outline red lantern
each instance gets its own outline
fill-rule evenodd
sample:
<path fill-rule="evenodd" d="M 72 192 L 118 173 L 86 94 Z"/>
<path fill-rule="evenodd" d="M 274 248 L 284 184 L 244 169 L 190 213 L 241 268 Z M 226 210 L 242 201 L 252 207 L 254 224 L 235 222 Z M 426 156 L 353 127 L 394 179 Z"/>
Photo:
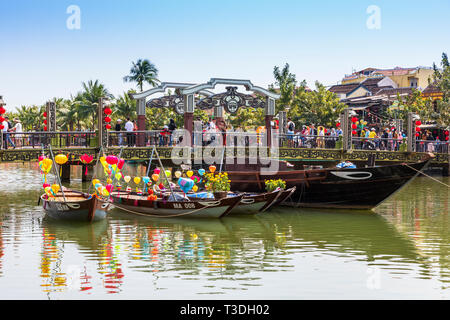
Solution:
<path fill-rule="evenodd" d="M 447 136 L 448 136 L 450 132 L 447 130 L 443 133 Z"/>
<path fill-rule="evenodd" d="M 107 130 L 111 129 L 111 125 L 109 124 L 108 123 L 105 127 L 107 128 L 105 129 L 109 129 Z"/>
<path fill-rule="evenodd" d="M 44 120 L 44 124 L 46 125 L 47 124 L 47 120 Z"/>
<path fill-rule="evenodd" d="M 44 112 L 43 115 L 45 117 L 47 117 L 47 112 Z"/>
<path fill-rule="evenodd" d="M 0 116 L 0 122 L 2 122 L 6 119 L 4 117 Z"/>
<path fill-rule="evenodd" d="M 104 121 L 107 123 L 111 122 L 111 118 L 110 117 L 106 117 L 105 116 Z"/>
<path fill-rule="evenodd" d="M 417 131 L 415 134 L 416 137 L 419 137 L 420 135 Z"/>
<path fill-rule="evenodd" d="M 353 135 L 356 135 L 357 133 L 356 129 L 355 131 L 354 129 L 352 132 Z"/>
<path fill-rule="evenodd" d="M 2 124 L 0 124 L 0 130 L 3 130 L 4 129 L 4 125 Z"/>
<path fill-rule="evenodd" d="M 420 120 L 418 120 L 415 122 L 416 126 L 420 126 L 422 124 Z"/>
<path fill-rule="evenodd" d="M 341 127 L 339 126 L 341 125 L 339 121 L 337 124 L 336 122 L 336 127 Z"/>
<path fill-rule="evenodd" d="M 357 125 L 355 123 L 353 124 L 352 125 L 352 129 L 355 129 L 353 130 L 357 129 Z"/>
<path fill-rule="evenodd" d="M 416 127 L 415 130 L 416 132 L 420 132 L 421 131 L 420 127 Z"/>
<path fill-rule="evenodd" d="M 447 141 L 449 141 L 449 136 L 446 136 L 445 139 Z"/>
<path fill-rule="evenodd" d="M 351 122 L 356 123 L 358 120 L 356 117 L 352 117 Z"/>
<path fill-rule="evenodd" d="M 3 107 L 0 107 L 0 115 L 4 114 L 6 111 Z"/>
<path fill-rule="evenodd" d="M 110 115 L 112 112 L 112 110 L 108 107 L 107 106 L 104 110 L 104 112 L 106 115 Z"/>
<path fill-rule="evenodd" d="M 44 126 L 44 131 L 47 131 L 48 128 L 46 127 L 48 126 Z"/>

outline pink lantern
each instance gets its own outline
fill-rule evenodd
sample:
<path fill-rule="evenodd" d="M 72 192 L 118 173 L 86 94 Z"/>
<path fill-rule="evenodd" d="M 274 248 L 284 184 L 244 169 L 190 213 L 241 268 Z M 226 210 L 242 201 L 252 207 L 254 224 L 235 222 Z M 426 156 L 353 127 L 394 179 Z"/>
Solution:
<path fill-rule="evenodd" d="M 160 174 L 160 170 L 161 169 L 158 168 L 154 169 L 154 174 Z"/>
<path fill-rule="evenodd" d="M 111 193 L 113 189 L 113 185 L 111 184 L 107 184 L 106 187 L 105 187 L 108 192 Z"/>
<path fill-rule="evenodd" d="M 125 163 L 125 160 L 123 159 L 121 159 L 119 160 L 117 165 L 119 170 L 122 169 Z"/>
<path fill-rule="evenodd" d="M 116 164 L 117 164 L 119 160 L 116 156 L 112 155 L 110 155 L 106 157 L 106 162 L 111 165 Z"/>

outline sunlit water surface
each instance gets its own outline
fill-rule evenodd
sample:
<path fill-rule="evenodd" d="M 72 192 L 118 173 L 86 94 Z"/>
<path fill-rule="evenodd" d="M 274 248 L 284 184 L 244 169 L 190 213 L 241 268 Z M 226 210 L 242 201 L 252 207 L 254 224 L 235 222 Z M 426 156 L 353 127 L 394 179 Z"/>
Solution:
<path fill-rule="evenodd" d="M 37 202 L 42 189 L 42 179 L 36 164 L 0 164 L 0 299 L 446 299 L 450 298 L 450 257 L 449 189 L 425 177 L 418 178 L 376 209 L 375 213 L 365 212 L 322 211 L 286 208 L 277 208 L 269 213 L 252 217 L 232 217 L 219 220 L 155 219 L 131 215 L 113 209 L 106 220 L 92 224 L 70 224 L 49 220 Z M 70 187 L 88 189 L 79 179 L 73 179 Z M 71 174 L 79 178 L 82 174 L 75 169 Z M 437 177 L 442 182 L 450 184 L 450 179 Z"/>

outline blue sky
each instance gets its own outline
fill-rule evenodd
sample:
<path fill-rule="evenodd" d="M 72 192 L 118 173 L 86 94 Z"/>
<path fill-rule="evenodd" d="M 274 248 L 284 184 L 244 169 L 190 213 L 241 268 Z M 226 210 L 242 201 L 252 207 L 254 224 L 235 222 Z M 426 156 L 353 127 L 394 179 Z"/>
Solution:
<path fill-rule="evenodd" d="M 55 96 L 67 98 L 81 89 L 81 82 L 99 78 L 116 97 L 135 85 L 123 82 L 122 77 L 128 74 L 132 61 L 142 58 L 150 59 L 158 67 L 160 81 L 203 83 L 213 77 L 228 77 L 251 80 L 255 85 L 264 86 L 273 83 L 273 67 L 288 62 L 299 80 L 305 79 L 312 88 L 316 79 L 327 85 L 335 84 L 354 69 L 369 67 L 389 68 L 397 66 L 410 67 L 421 65 L 431 66 L 433 62 L 439 63 L 442 52 L 450 52 L 450 0 L 413 1 L 345 0 L 340 1 L 260 0 L 229 0 L 225 1 L 187 0 L 18 0 L 12 1 L 0 0 L 0 95 L 4 95 L 8 110 L 21 105 L 41 104 Z M 77 5 L 81 11 L 81 29 L 69 30 L 65 24 L 70 15 L 66 11 L 70 5 Z M 381 27 L 378 31 L 367 28 L 366 23 L 370 15 L 366 11 L 371 4 L 381 9 Z"/>

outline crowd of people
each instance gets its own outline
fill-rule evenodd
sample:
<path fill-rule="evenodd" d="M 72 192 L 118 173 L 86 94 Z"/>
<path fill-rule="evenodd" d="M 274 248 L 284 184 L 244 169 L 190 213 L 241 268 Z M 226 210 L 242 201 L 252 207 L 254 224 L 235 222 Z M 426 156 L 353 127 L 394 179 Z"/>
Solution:
<path fill-rule="evenodd" d="M 20 119 L 16 118 L 13 119 L 14 125 L 11 123 L 8 116 L 7 115 L 2 123 L 3 145 L 3 149 L 8 149 L 10 145 L 14 150 L 17 147 L 21 148 L 22 144 L 22 134 L 23 130 L 22 125 Z"/>

